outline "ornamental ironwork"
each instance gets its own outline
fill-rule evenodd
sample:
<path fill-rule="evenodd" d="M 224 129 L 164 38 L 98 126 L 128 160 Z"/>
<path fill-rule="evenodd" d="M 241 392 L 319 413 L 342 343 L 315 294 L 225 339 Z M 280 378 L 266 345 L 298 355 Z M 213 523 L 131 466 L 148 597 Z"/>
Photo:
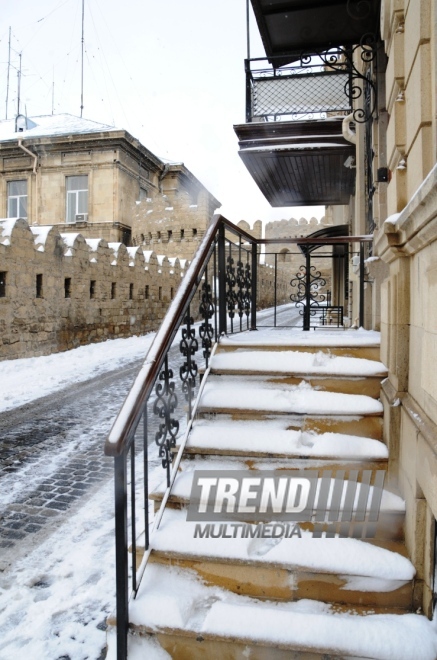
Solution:
<path fill-rule="evenodd" d="M 226 284 L 226 306 L 229 317 L 232 321 L 235 315 L 235 309 L 237 302 L 237 293 L 235 290 L 237 283 L 234 264 L 234 259 L 230 256 L 227 257 L 227 262 L 225 278 Z"/>
<path fill-rule="evenodd" d="M 247 262 L 245 265 L 240 259 L 237 263 L 236 283 L 238 287 L 237 298 L 237 304 L 238 314 L 241 319 L 244 315 L 249 316 L 251 307 L 251 291 L 252 285 L 250 264 Z"/>
<path fill-rule="evenodd" d="M 299 314 L 304 317 L 304 330 L 309 329 L 310 321 L 310 317 L 316 316 L 319 306 L 326 301 L 326 296 L 320 292 L 320 288 L 326 286 L 326 280 L 322 277 L 320 272 L 313 266 L 308 266 L 302 265 L 294 278 L 290 280 L 291 287 L 297 290 L 290 295 L 290 300 L 296 303 L 296 307 L 299 307 Z"/>
<path fill-rule="evenodd" d="M 214 330 L 210 321 L 213 317 L 215 313 L 215 308 L 214 299 L 212 293 L 211 286 L 208 281 L 208 268 L 205 269 L 205 278 L 201 288 L 201 302 L 199 308 L 199 314 L 203 320 L 199 328 L 199 335 L 201 339 L 201 343 L 203 350 L 203 356 L 206 361 L 206 369 L 208 366 L 208 362 L 211 354 L 212 342 L 214 335 Z"/>
<path fill-rule="evenodd" d="M 177 406 L 178 400 L 175 391 L 175 383 L 173 379 L 173 372 L 168 365 L 168 356 L 166 356 L 164 362 L 163 368 L 158 377 L 155 387 L 156 398 L 153 407 L 153 412 L 162 422 L 158 425 L 158 430 L 155 435 L 155 441 L 159 448 L 159 456 L 162 460 L 162 466 L 167 472 L 167 484 L 170 485 L 170 466 L 173 460 L 173 454 L 172 450 L 176 445 L 176 437 L 179 430 L 179 423 L 173 416 Z"/>
<path fill-rule="evenodd" d="M 180 376 L 182 383 L 182 389 L 189 404 L 189 415 L 191 418 L 191 405 L 196 382 L 196 378 L 198 371 L 197 365 L 193 357 L 198 349 L 198 343 L 193 325 L 193 319 L 190 315 L 190 309 L 188 308 L 184 321 L 185 327 L 180 328 L 182 337 L 179 346 L 180 351 L 185 360 L 180 369 Z"/>

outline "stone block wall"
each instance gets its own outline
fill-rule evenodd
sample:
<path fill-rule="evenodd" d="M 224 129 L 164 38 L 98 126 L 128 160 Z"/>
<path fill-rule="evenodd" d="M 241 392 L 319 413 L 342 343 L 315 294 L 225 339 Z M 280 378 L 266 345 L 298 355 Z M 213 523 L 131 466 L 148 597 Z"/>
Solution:
<path fill-rule="evenodd" d="M 36 356 L 64 350 L 110 338 L 125 337 L 157 329 L 190 261 L 157 254 L 140 246 L 128 247 L 118 242 L 108 242 L 101 238 L 85 238 L 79 233 L 59 233 L 57 228 L 49 226 L 31 226 L 23 219 L 0 220 L 0 359 Z M 273 304 L 274 272 L 272 268 L 260 265 L 258 281 L 258 308 Z M 286 300 L 285 285 L 279 277 L 278 303 Z"/>

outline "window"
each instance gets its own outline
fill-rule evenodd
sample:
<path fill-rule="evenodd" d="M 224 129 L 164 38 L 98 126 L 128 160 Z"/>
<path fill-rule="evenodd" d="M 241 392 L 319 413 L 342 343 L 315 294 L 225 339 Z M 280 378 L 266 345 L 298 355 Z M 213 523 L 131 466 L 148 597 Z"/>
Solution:
<path fill-rule="evenodd" d="M 174 289 L 175 288 L 171 287 L 170 292 L 170 299 L 173 300 L 174 296 Z"/>
<path fill-rule="evenodd" d="M 38 298 L 42 298 L 43 296 L 43 275 L 41 274 L 37 274 L 36 277 L 36 297 Z"/>
<path fill-rule="evenodd" d="M 71 278 L 65 278 L 64 281 L 64 297 L 66 298 L 70 298 L 71 296 Z"/>
<path fill-rule="evenodd" d="M 168 230 L 168 241 L 171 241 L 172 239 L 172 230 Z"/>
<path fill-rule="evenodd" d="M 77 216 L 85 216 L 81 219 L 86 221 L 88 210 L 88 175 L 83 175 L 79 176 L 74 176 L 66 177 L 66 223 L 75 223 L 77 220 Z"/>
<path fill-rule="evenodd" d="M 4 271 L 0 271 L 0 297 L 6 297 L 6 272 Z"/>
<path fill-rule="evenodd" d="M 8 218 L 17 217 L 27 219 L 27 180 L 9 181 L 7 185 L 8 207 Z"/>
<path fill-rule="evenodd" d="M 90 299 L 91 299 L 95 298 L 96 282 L 95 280 L 91 280 L 90 283 Z"/>
<path fill-rule="evenodd" d="M 158 290 L 158 299 L 161 300 L 162 300 L 162 287 L 160 286 Z"/>
<path fill-rule="evenodd" d="M 181 239 L 184 239 L 184 229 L 181 229 L 180 235 Z"/>
<path fill-rule="evenodd" d="M 192 234 L 193 238 L 197 237 L 197 229 L 195 228 L 192 229 Z"/>
<path fill-rule="evenodd" d="M 144 293 L 145 299 L 149 299 L 149 285 L 145 285 L 145 295 Z"/>
<path fill-rule="evenodd" d="M 112 282 L 111 285 L 111 299 L 115 299 L 116 297 L 116 282 Z"/>
<path fill-rule="evenodd" d="M 130 283 L 129 288 L 129 299 L 132 300 L 133 298 L 134 287 L 133 283 Z"/>

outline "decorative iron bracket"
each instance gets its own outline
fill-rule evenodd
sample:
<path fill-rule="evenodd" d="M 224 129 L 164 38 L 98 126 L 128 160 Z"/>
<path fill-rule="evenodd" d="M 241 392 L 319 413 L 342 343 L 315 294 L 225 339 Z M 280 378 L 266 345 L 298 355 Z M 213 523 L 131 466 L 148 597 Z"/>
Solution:
<path fill-rule="evenodd" d="M 302 52 L 300 56 L 300 63 L 302 67 L 315 65 L 312 58 L 317 57 L 321 60 L 322 65 L 335 71 L 349 72 L 349 79 L 344 88 L 345 93 L 351 104 L 361 98 L 364 100 L 369 93 L 372 99 L 370 104 L 363 104 L 363 107 L 357 108 L 351 112 L 356 123 L 367 123 L 376 117 L 376 85 L 374 81 L 367 73 L 368 67 L 375 61 L 377 53 L 377 41 L 373 34 L 368 33 L 362 36 L 359 44 L 351 47 L 338 46 L 327 51 L 318 50 L 306 53 Z M 355 64 L 357 52 L 359 59 L 363 66 L 363 72 Z"/>

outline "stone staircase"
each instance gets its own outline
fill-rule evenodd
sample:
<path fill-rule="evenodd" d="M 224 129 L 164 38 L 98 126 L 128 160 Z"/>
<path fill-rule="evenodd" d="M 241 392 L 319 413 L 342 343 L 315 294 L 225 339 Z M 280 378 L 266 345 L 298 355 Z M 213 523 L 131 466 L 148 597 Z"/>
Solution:
<path fill-rule="evenodd" d="M 186 521 L 194 471 L 202 470 L 210 472 L 248 470 L 254 475 L 267 471 L 315 471 L 328 483 L 335 478 L 357 483 L 351 507 L 374 496 L 378 474 L 387 469 L 388 453 L 382 439 L 382 407 L 378 399 L 381 379 L 387 374 L 379 359 L 379 347 L 373 333 L 349 332 L 336 335 L 303 333 L 292 340 L 286 333 L 256 332 L 223 338 L 214 357 L 190 436 L 160 526 L 152 537 L 150 558 L 136 599 L 130 602 L 130 654 L 140 657 L 171 657 L 179 660 L 198 659 L 364 658 L 433 660 L 437 655 L 432 624 L 424 617 L 413 613 L 418 607 L 414 578 L 415 572 L 404 547 L 403 527 L 405 506 L 398 494 L 383 489 L 379 516 L 371 538 L 360 538 L 370 531 L 370 523 L 350 521 L 346 494 L 341 501 L 335 523 L 310 520 L 300 524 L 301 535 L 284 538 L 241 537 L 248 528 L 227 528 L 228 538 L 199 537 L 195 521 Z M 160 507 L 166 484 L 160 485 L 151 495 L 156 510 Z M 141 561 L 145 541 L 138 539 L 137 562 Z"/>

